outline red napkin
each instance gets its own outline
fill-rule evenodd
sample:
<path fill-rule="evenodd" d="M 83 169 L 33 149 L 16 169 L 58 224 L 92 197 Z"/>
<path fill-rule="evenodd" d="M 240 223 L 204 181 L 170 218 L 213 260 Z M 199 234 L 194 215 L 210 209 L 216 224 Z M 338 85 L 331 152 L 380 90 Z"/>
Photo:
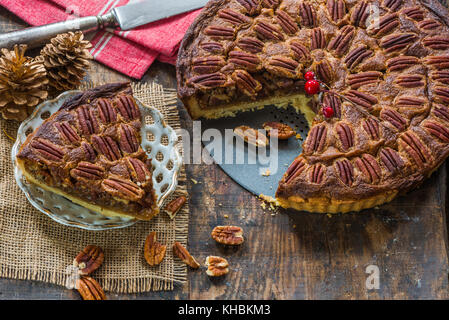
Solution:
<path fill-rule="evenodd" d="M 191 12 L 148 24 L 131 31 L 101 30 L 93 33 L 91 40 L 93 45 L 91 52 L 95 59 L 108 66 L 131 77 L 140 79 L 156 58 L 164 62 L 175 64 L 177 51 L 181 40 L 188 28 L 201 10 Z M 32 25 L 41 25 L 66 20 L 79 16 L 98 15 L 106 13 L 115 7 L 138 1 L 140 0 L 0 0 L 1 5 L 27 22 Z"/>

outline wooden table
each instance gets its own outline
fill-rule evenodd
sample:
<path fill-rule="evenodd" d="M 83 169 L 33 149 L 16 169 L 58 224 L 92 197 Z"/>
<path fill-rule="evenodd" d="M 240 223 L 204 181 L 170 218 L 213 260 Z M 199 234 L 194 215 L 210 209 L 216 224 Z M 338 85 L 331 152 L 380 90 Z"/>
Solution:
<path fill-rule="evenodd" d="M 108 295 L 110 299 L 436 299 L 447 299 L 449 295 L 446 217 L 446 191 L 447 171 L 445 165 L 417 190 L 377 209 L 368 210 L 360 214 L 349 214 L 332 216 L 284 211 L 272 216 L 271 211 L 262 209 L 259 200 L 236 184 L 215 165 L 188 165 L 187 170 L 188 177 L 197 180 L 197 185 L 189 180 L 191 219 L 189 235 L 189 249 L 196 256 L 203 258 L 212 252 L 228 257 L 233 269 L 224 279 L 212 282 L 200 271 L 189 271 L 188 284 L 171 292 L 155 292 L 131 295 Z M 0 279 L 0 299 L 80 299 L 76 292 L 57 286 L 38 282 Z M 209 236 L 212 227 L 223 224 L 235 224 L 244 227 L 246 235 L 246 243 L 240 249 L 224 249 L 213 242 Z M 156 62 L 148 71 L 142 81 L 147 82 L 156 81 L 168 88 L 176 88 L 175 67 Z M 94 83 L 114 82 L 128 78 L 95 62 L 89 76 Z M 0 32 L 7 32 L 26 25 L 0 7 Z M 366 270 L 371 264 L 379 268 L 379 289 L 368 289 L 366 285 L 367 276 Z M 191 129 L 192 123 L 181 104 L 179 108 L 185 129 Z"/>

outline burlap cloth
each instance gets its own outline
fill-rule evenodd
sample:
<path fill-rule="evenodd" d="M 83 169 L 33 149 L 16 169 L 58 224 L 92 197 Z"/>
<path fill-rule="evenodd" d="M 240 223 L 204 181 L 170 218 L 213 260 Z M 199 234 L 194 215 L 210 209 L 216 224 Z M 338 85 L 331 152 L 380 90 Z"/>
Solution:
<path fill-rule="evenodd" d="M 31 206 L 15 182 L 10 155 L 13 142 L 6 134 L 15 137 L 18 124 L 1 120 L 0 149 L 0 277 L 42 281 L 65 286 L 68 275 L 66 271 L 76 255 L 87 244 L 97 244 L 105 251 L 105 260 L 103 266 L 92 275 L 98 280 L 105 290 L 120 293 L 132 293 L 161 290 L 172 290 L 175 284 L 184 284 L 187 278 L 187 268 L 180 260 L 173 258 L 172 245 L 175 240 L 186 245 L 188 232 L 189 211 L 187 203 L 172 221 L 163 211 L 154 220 L 147 222 L 140 222 L 128 228 L 108 231 L 87 231 L 58 224 Z M 157 108 L 162 112 L 167 123 L 175 130 L 181 128 L 176 103 L 176 94 L 169 90 L 164 90 L 162 86 L 154 84 L 133 85 L 134 93 L 141 101 Z M 146 237 L 150 231 L 156 231 L 160 242 L 167 245 L 166 257 L 158 267 L 150 267 L 146 262 L 142 253 Z M 186 194 L 185 173 L 182 167 L 177 190 L 172 197 Z"/>

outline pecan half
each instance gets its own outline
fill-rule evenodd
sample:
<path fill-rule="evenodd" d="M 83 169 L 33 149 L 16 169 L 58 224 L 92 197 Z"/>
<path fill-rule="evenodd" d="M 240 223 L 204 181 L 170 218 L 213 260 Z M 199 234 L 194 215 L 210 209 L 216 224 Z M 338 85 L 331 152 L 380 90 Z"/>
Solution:
<path fill-rule="evenodd" d="M 139 186 L 144 183 L 150 180 L 151 178 L 151 173 L 146 164 L 141 161 L 141 160 L 129 157 L 126 158 L 126 163 L 128 167 L 130 174 L 133 179 Z"/>
<path fill-rule="evenodd" d="M 124 124 L 123 124 L 119 126 L 119 142 L 121 150 L 127 153 L 133 153 L 137 151 L 138 151 L 140 145 L 137 137 L 137 133 L 135 129 L 131 126 Z"/>
<path fill-rule="evenodd" d="M 355 162 L 358 168 L 363 174 L 365 178 L 368 183 L 375 184 L 379 182 L 381 178 L 381 169 L 377 161 L 373 156 L 368 154 L 364 154 L 361 158 L 356 158 Z"/>
<path fill-rule="evenodd" d="M 88 275 L 98 269 L 102 264 L 104 260 L 104 255 L 103 250 L 99 247 L 95 245 L 88 245 L 76 256 L 73 262 L 73 266 L 79 268 L 79 273 L 82 275 Z"/>
<path fill-rule="evenodd" d="M 201 48 L 206 51 L 215 54 L 221 54 L 224 52 L 224 48 L 220 43 L 216 42 L 204 42 L 200 44 L 200 48 Z"/>
<path fill-rule="evenodd" d="M 285 174 L 285 178 L 284 179 L 285 183 L 288 183 L 293 180 L 303 172 L 305 168 L 305 163 L 303 159 L 302 158 L 298 158 L 294 160 L 294 161 L 290 166 L 286 172 Z"/>
<path fill-rule="evenodd" d="M 444 50 L 449 49 L 449 34 L 444 34 L 446 35 L 440 35 L 427 37 L 422 40 L 423 45 L 432 49 L 437 50 Z"/>
<path fill-rule="evenodd" d="M 99 131 L 99 127 L 98 122 L 94 114 L 93 115 L 93 110 L 90 106 L 86 105 L 78 107 L 77 109 L 77 113 L 80 130 L 83 134 L 88 135 L 90 135 L 98 132 Z"/>
<path fill-rule="evenodd" d="M 127 121 L 135 119 L 139 119 L 141 115 L 140 112 L 138 105 L 137 105 L 132 97 L 128 95 L 122 95 L 124 96 L 120 96 L 116 101 L 116 104 L 119 112 L 122 117 Z"/>
<path fill-rule="evenodd" d="M 327 9 L 332 21 L 336 23 L 338 23 L 344 17 L 346 13 L 346 9 L 345 2 L 342 0 L 328 0 L 327 3 Z"/>
<path fill-rule="evenodd" d="M 430 158 L 430 154 L 427 148 L 413 132 L 409 131 L 403 133 L 399 139 L 399 144 L 403 149 L 406 154 L 415 162 L 418 167 L 422 168 L 429 162 Z"/>
<path fill-rule="evenodd" d="M 417 40 L 417 35 L 412 33 L 395 33 L 390 35 L 389 35 L 382 38 L 380 44 L 381 47 L 384 48 L 386 53 L 398 52 L 403 50 L 409 46 Z"/>
<path fill-rule="evenodd" d="M 350 186 L 352 185 L 353 181 L 353 166 L 349 160 L 345 159 L 344 160 L 338 161 L 336 162 L 336 166 L 339 173 L 339 176 L 341 180 L 345 185 Z"/>
<path fill-rule="evenodd" d="M 369 4 L 365 1 L 360 1 L 358 5 L 353 9 L 350 20 L 353 25 L 357 27 L 364 27 L 366 23 L 366 21 L 370 13 L 369 6 Z"/>
<path fill-rule="evenodd" d="M 354 145 L 354 139 L 352 129 L 345 123 L 338 123 L 336 127 L 336 131 L 340 139 L 341 143 L 342 149 L 346 151 Z"/>
<path fill-rule="evenodd" d="M 339 34 L 332 39 L 329 43 L 328 48 L 328 50 L 332 50 L 336 52 L 336 54 L 340 56 L 346 53 L 346 52 L 349 48 L 351 43 L 351 41 L 355 33 L 355 29 L 353 26 L 347 25 L 341 29 Z"/>
<path fill-rule="evenodd" d="M 436 81 L 442 84 L 449 84 L 449 70 L 442 70 L 440 71 L 436 71 L 431 73 L 431 76 L 432 80 Z"/>
<path fill-rule="evenodd" d="M 138 186 L 134 183 L 128 180 L 123 179 L 116 177 L 111 177 L 104 180 L 101 184 L 103 189 L 110 194 L 115 198 L 123 199 L 125 200 L 134 201 L 134 202 L 139 200 L 144 196 L 145 192 Z"/>
<path fill-rule="evenodd" d="M 352 89 L 357 89 L 365 85 L 374 84 L 379 82 L 383 76 L 384 75 L 380 72 L 374 71 L 370 71 L 366 72 L 363 72 L 355 74 L 350 74 L 347 78 L 349 84 Z"/>
<path fill-rule="evenodd" d="M 110 161 L 115 161 L 120 159 L 121 157 L 121 153 L 118 144 L 111 137 L 107 136 L 98 136 L 94 135 L 93 137 L 92 135 L 92 142 L 94 146 L 98 153 L 102 154 Z"/>
<path fill-rule="evenodd" d="M 226 275 L 229 271 L 229 264 L 227 260 L 221 257 L 215 256 L 208 256 L 206 259 L 205 264 L 208 268 L 207 267 L 206 273 L 208 276 L 215 277 Z"/>
<path fill-rule="evenodd" d="M 250 127 L 246 126 L 239 126 L 234 129 L 234 134 L 239 137 L 241 138 L 248 143 L 253 145 L 257 147 L 263 147 L 267 146 L 269 142 L 267 137 L 261 132 Z"/>
<path fill-rule="evenodd" d="M 299 9 L 299 14 L 301 18 L 301 23 L 303 26 L 310 27 L 315 27 L 317 23 L 317 17 L 315 9 L 314 9 L 310 3 L 304 1 L 300 4 Z"/>
<path fill-rule="evenodd" d="M 191 267 L 191 268 L 196 269 L 200 267 L 200 265 L 190 254 L 187 250 L 181 243 L 177 242 L 175 242 L 173 246 L 173 253 L 186 264 Z"/>
<path fill-rule="evenodd" d="M 292 78 L 294 79 L 299 77 L 300 75 L 298 68 L 301 65 L 296 61 L 287 57 L 281 56 L 274 56 L 269 59 L 265 65 L 265 69 L 272 74 L 282 77 Z"/>
<path fill-rule="evenodd" d="M 239 51 L 235 50 L 229 53 L 229 62 L 250 71 L 255 71 L 259 69 L 260 67 L 261 62 L 257 55 L 243 51 Z"/>
<path fill-rule="evenodd" d="M 322 59 L 322 60 L 315 63 L 314 68 L 316 74 L 318 78 L 319 79 L 324 82 L 328 84 L 332 83 L 335 77 L 335 75 L 332 67 L 328 61 L 327 59 Z"/>
<path fill-rule="evenodd" d="M 236 70 L 231 76 L 231 77 L 235 82 L 238 88 L 246 95 L 250 97 L 255 98 L 257 94 L 262 88 L 262 86 L 259 81 L 255 80 L 247 71 L 243 70 Z"/>
<path fill-rule="evenodd" d="M 365 59 L 373 55 L 373 51 L 367 49 L 366 45 L 362 45 L 356 48 L 355 48 L 348 53 L 344 61 L 347 66 L 349 69 L 353 69 Z"/>
<path fill-rule="evenodd" d="M 394 110 L 390 109 L 383 109 L 380 115 L 380 118 L 390 123 L 396 128 L 400 131 L 402 131 L 406 129 L 407 123 L 406 119 L 403 118 L 400 113 Z"/>
<path fill-rule="evenodd" d="M 294 57 L 301 62 L 305 62 L 310 60 L 310 55 L 309 51 L 300 41 L 294 40 L 290 42 L 290 49 L 292 50 L 293 54 Z"/>
<path fill-rule="evenodd" d="M 208 26 L 204 31 L 205 34 L 216 40 L 232 40 L 234 39 L 235 31 L 232 27 L 220 26 Z"/>
<path fill-rule="evenodd" d="M 448 121 L 449 123 L 449 111 L 448 107 L 441 105 L 437 105 L 433 110 L 434 115 L 439 118 L 445 121 Z"/>
<path fill-rule="evenodd" d="M 239 39 L 236 45 L 243 50 L 252 53 L 261 53 L 264 47 L 264 43 L 258 39 L 257 38 L 249 37 L 244 37 L 240 39 Z"/>
<path fill-rule="evenodd" d="M 321 152 L 324 147 L 326 143 L 327 137 L 327 129 L 326 125 L 315 125 L 310 131 L 307 140 L 306 147 L 305 149 L 306 153 Z"/>
<path fill-rule="evenodd" d="M 78 143 L 80 140 L 80 138 L 75 129 L 67 122 L 56 122 L 54 125 L 57 129 L 62 137 L 67 141 L 72 144 Z"/>
<path fill-rule="evenodd" d="M 324 94 L 323 102 L 323 106 L 327 107 L 331 107 L 334 111 L 334 117 L 339 118 L 341 117 L 341 100 L 337 95 L 332 93 L 333 92 L 328 92 Z"/>
<path fill-rule="evenodd" d="M 284 11 L 278 9 L 277 13 L 276 20 L 286 34 L 294 34 L 299 31 L 298 25 L 297 25 L 295 21 L 289 14 Z"/>
<path fill-rule="evenodd" d="M 98 114 L 102 123 L 104 124 L 108 124 L 117 121 L 117 114 L 111 103 L 109 99 L 98 99 L 97 103 L 98 107 Z"/>
<path fill-rule="evenodd" d="M 427 64 L 431 66 L 431 68 L 438 70 L 442 69 L 446 69 L 449 68 L 449 55 L 447 56 L 428 56 L 424 59 Z"/>
<path fill-rule="evenodd" d="M 398 98 L 395 105 L 398 109 L 399 108 L 418 109 L 419 108 L 426 104 L 426 100 L 422 98 L 411 96 L 403 96 L 399 98 Z"/>
<path fill-rule="evenodd" d="M 424 77 L 421 75 L 415 74 L 412 74 L 408 75 L 402 75 L 398 76 L 395 80 L 395 83 L 400 86 L 405 88 L 409 88 L 424 87 L 425 83 L 424 81 Z"/>
<path fill-rule="evenodd" d="M 375 21 L 369 26 L 367 30 L 369 34 L 376 36 L 382 36 L 392 31 L 398 27 L 399 25 L 398 13 L 392 13 L 391 14 L 387 14 L 380 18 L 379 21 Z"/>
<path fill-rule="evenodd" d="M 70 171 L 70 175 L 74 178 L 78 180 L 82 180 L 85 179 L 89 181 L 94 180 L 101 180 L 104 176 L 105 171 L 103 167 L 99 166 L 99 165 L 88 162 L 81 162 L 77 165 L 78 166 Z"/>
<path fill-rule="evenodd" d="M 417 24 L 419 28 L 426 31 L 431 31 L 433 32 L 437 30 L 442 28 L 442 27 L 441 23 L 434 19 L 426 19 Z"/>
<path fill-rule="evenodd" d="M 380 152 L 380 158 L 383 163 L 389 172 L 393 173 L 401 171 L 400 170 L 404 164 L 400 156 L 396 151 L 392 149 L 387 147 L 388 148 L 383 148 Z"/>
<path fill-rule="evenodd" d="M 257 35 L 263 40 L 277 40 L 281 41 L 285 40 L 283 35 L 277 27 L 271 24 L 261 21 L 260 21 L 255 25 L 254 29 Z"/>
<path fill-rule="evenodd" d="M 259 4 L 257 0 L 237 0 L 238 3 L 245 8 L 246 12 L 250 15 L 253 15 L 257 13 L 259 8 Z"/>
<path fill-rule="evenodd" d="M 354 103 L 359 105 L 365 108 L 369 111 L 372 111 L 374 105 L 378 104 L 378 99 L 375 97 L 371 95 L 354 90 L 350 90 L 346 93 L 345 97 Z"/>
<path fill-rule="evenodd" d="M 388 8 L 392 11 L 396 11 L 401 5 L 402 4 L 402 0 L 384 0 L 383 3 L 384 6 Z"/>
<path fill-rule="evenodd" d="M 31 143 L 31 147 L 35 149 L 38 153 L 41 156 L 45 159 L 51 161 L 58 162 L 62 161 L 62 160 L 64 156 L 64 152 L 62 148 L 53 144 L 53 143 L 43 139 L 33 139 Z"/>
<path fill-rule="evenodd" d="M 221 56 L 209 56 L 205 57 L 201 57 L 195 58 L 192 61 L 192 71 L 198 74 L 208 74 L 213 73 L 221 69 L 226 63 L 223 57 Z"/>
<path fill-rule="evenodd" d="M 296 133 L 289 125 L 278 122 L 266 122 L 263 124 L 263 128 L 267 131 L 268 136 L 277 138 L 277 139 L 281 140 L 285 140 L 290 138 L 291 137 L 296 135 Z"/>
<path fill-rule="evenodd" d="M 369 118 L 364 120 L 362 125 L 365 130 L 370 137 L 374 140 L 378 140 L 380 138 L 380 134 L 378 121 L 373 118 Z"/>
<path fill-rule="evenodd" d="M 165 206 L 165 211 L 169 216 L 172 220 L 173 219 L 185 203 L 186 203 L 187 199 L 185 196 L 180 196 L 174 199 L 169 203 Z"/>
<path fill-rule="evenodd" d="M 448 87 L 438 86 L 434 89 L 435 100 L 438 102 L 446 104 L 449 104 L 449 89 Z"/>
<path fill-rule="evenodd" d="M 239 245 L 243 243 L 244 242 L 243 233 L 243 229 L 237 226 L 217 226 L 212 230 L 211 235 L 212 237 L 216 242 L 227 245 Z"/>
<path fill-rule="evenodd" d="M 252 19 L 240 13 L 230 9 L 223 9 L 218 12 L 218 16 L 222 19 L 230 23 L 235 26 L 240 26 L 244 24 L 250 24 L 252 21 Z"/>
<path fill-rule="evenodd" d="M 419 59 L 417 57 L 411 56 L 398 56 L 387 60 L 387 66 L 391 72 L 396 71 L 398 71 L 406 69 L 416 65 L 419 63 Z"/>
<path fill-rule="evenodd" d="M 435 137 L 444 142 L 449 142 L 449 129 L 435 121 L 425 121 L 424 126 L 429 134 L 430 134 Z"/>
<path fill-rule="evenodd" d="M 93 162 L 96 158 L 96 154 L 94 148 L 88 143 L 84 142 L 81 144 L 81 148 L 84 154 L 84 158 L 85 160 Z"/>
<path fill-rule="evenodd" d="M 210 89 L 224 86 L 226 83 L 227 78 L 224 74 L 217 72 L 217 73 L 201 75 L 195 76 L 189 79 L 188 82 L 201 89 Z"/>
<path fill-rule="evenodd" d="M 266 8 L 269 8 L 274 9 L 278 4 L 279 6 L 280 1 L 281 0 L 262 0 L 262 6 Z"/>
<path fill-rule="evenodd" d="M 157 242 L 157 236 L 155 231 L 153 231 L 147 236 L 144 247 L 144 257 L 147 262 L 150 266 L 155 266 L 160 264 L 163 260 L 165 256 L 166 250 L 166 245 L 162 245 L 161 243 Z"/>
<path fill-rule="evenodd" d="M 311 183 L 319 184 L 323 181 L 324 171 L 324 166 L 320 164 L 316 164 L 311 167 L 309 175 L 309 179 Z"/>
<path fill-rule="evenodd" d="M 323 30 L 320 28 L 315 28 L 311 30 L 311 50 L 322 49 L 324 49 L 326 46 L 326 39 Z"/>
<path fill-rule="evenodd" d="M 424 19 L 424 10 L 421 8 L 417 6 L 413 7 L 407 8 L 401 10 L 401 13 L 406 15 L 408 17 L 417 21 Z"/>
<path fill-rule="evenodd" d="M 76 281 L 76 286 L 77 290 L 80 294 L 83 300 L 106 300 L 106 296 L 102 288 L 98 282 L 94 279 L 90 277 L 86 276 L 82 277 Z"/>

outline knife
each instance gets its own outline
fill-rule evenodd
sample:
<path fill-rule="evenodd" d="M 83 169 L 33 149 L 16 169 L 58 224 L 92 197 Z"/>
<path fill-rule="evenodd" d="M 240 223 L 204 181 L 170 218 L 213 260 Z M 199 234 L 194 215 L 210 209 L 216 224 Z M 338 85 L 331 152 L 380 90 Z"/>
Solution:
<path fill-rule="evenodd" d="M 143 0 L 145 1 L 136 2 L 112 9 L 109 13 L 102 15 L 84 17 L 46 25 L 37 27 L 33 27 L 0 35 L 0 48 L 11 48 L 16 44 L 26 44 L 31 48 L 39 46 L 47 42 L 52 38 L 59 34 L 79 30 L 85 32 L 95 31 L 100 28 L 109 27 L 119 27 L 124 31 L 129 30 L 142 25 L 203 7 L 209 0 Z"/>

